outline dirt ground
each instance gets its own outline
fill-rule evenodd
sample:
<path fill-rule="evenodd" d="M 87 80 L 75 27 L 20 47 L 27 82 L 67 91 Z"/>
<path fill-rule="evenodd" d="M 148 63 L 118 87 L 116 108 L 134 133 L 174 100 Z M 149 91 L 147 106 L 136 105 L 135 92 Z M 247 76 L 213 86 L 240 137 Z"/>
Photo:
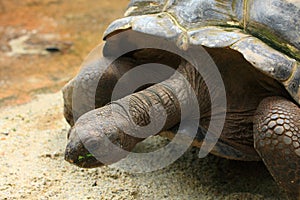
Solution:
<path fill-rule="evenodd" d="M 75 75 L 82 61 L 89 51 L 99 43 L 102 39 L 102 34 L 109 23 L 118 17 L 121 17 L 129 0 L 92 1 L 94 0 L 32 0 L 0 0 L 0 106 L 15 104 L 20 104 L 30 101 L 35 94 L 41 93 L 58 91 L 69 79 Z"/>
<path fill-rule="evenodd" d="M 198 149 L 190 148 L 179 160 L 164 169 L 149 173 L 139 174 L 132 174 L 118 170 L 114 166 L 92 169 L 81 169 L 64 161 L 63 156 L 66 140 L 66 135 L 69 128 L 62 115 L 62 97 L 60 89 L 71 77 L 75 75 L 84 57 L 101 39 L 101 35 L 107 25 L 115 18 L 121 17 L 128 1 L 124 0 L 97 1 L 89 0 L 25 0 L 21 1 L 13 0 L 0 0 L 0 199 L 131 199 L 284 199 L 284 195 L 276 185 L 269 173 L 261 162 L 239 162 L 218 158 L 211 155 L 203 159 L 197 157 Z M 156 137 L 145 144 L 141 144 L 139 148 L 149 148 L 166 143 L 166 140 Z"/>

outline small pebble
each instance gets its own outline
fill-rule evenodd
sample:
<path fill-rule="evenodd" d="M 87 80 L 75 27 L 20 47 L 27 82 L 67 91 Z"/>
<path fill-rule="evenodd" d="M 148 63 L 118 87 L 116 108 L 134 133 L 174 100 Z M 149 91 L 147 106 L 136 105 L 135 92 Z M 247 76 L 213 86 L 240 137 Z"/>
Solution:
<path fill-rule="evenodd" d="M 96 181 L 92 184 L 92 188 L 93 187 L 97 186 L 97 181 Z"/>
<path fill-rule="evenodd" d="M 46 153 L 41 155 L 41 157 L 52 158 L 52 159 L 56 158 L 60 156 L 62 156 L 62 154 L 57 152 L 53 152 L 55 153 Z"/>
<path fill-rule="evenodd" d="M 45 50 L 51 53 L 54 53 L 62 51 L 57 47 L 53 46 L 52 46 L 48 47 L 46 47 Z"/>

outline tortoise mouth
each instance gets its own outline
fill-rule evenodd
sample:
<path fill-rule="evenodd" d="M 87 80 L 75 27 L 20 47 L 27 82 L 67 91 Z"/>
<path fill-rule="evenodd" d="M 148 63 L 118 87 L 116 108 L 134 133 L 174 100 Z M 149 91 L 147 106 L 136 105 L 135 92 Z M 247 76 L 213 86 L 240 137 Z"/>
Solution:
<path fill-rule="evenodd" d="M 100 167 L 104 165 L 104 164 L 96 159 L 90 152 L 85 149 L 83 145 L 77 145 L 75 149 L 73 144 L 72 146 L 72 143 L 69 143 L 65 151 L 65 155 L 64 159 L 68 162 L 82 168 L 91 168 Z"/>
<path fill-rule="evenodd" d="M 86 158 L 78 160 L 72 163 L 73 164 L 79 167 L 84 168 L 94 168 L 103 166 L 103 164 L 95 158 L 93 157 L 88 157 L 90 158 Z"/>

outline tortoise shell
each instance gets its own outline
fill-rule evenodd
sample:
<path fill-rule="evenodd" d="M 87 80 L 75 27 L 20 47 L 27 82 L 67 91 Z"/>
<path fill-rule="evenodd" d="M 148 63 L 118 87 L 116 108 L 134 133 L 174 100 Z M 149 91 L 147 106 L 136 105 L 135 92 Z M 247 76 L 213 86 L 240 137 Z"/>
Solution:
<path fill-rule="evenodd" d="M 129 29 L 142 33 L 165 38 L 176 43 L 179 48 L 185 50 L 191 45 L 200 45 L 212 48 L 230 48 L 241 53 L 248 62 L 254 67 L 266 75 L 277 80 L 281 83 L 296 102 L 300 105 L 300 2 L 296 0 L 267 0 L 263 1 L 257 0 L 183 0 L 132 0 L 129 5 L 124 18 L 114 21 L 107 29 L 104 34 L 104 40 L 118 32 Z"/>

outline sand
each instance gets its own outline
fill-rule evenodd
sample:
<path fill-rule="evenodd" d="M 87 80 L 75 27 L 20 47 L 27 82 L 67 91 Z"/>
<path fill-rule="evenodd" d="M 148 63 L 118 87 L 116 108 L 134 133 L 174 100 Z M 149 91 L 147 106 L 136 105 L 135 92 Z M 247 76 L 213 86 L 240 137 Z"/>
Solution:
<path fill-rule="evenodd" d="M 59 93 L 38 95 L 32 102 L 23 105 L 0 108 L 0 199 L 41 199 L 151 199 L 284 199 L 284 195 L 277 186 L 261 162 L 241 162 L 227 160 L 210 155 L 202 160 L 197 157 L 198 150 L 194 148 L 189 149 L 179 160 L 163 169 L 154 172 L 139 174 L 125 172 L 110 166 L 92 169 L 81 169 L 64 161 L 64 149 L 67 143 L 66 136 L 69 127 L 63 118 L 62 109 L 62 95 Z M 149 148 L 166 143 L 168 141 L 159 137 L 154 138 L 139 146 L 140 149 Z"/>

